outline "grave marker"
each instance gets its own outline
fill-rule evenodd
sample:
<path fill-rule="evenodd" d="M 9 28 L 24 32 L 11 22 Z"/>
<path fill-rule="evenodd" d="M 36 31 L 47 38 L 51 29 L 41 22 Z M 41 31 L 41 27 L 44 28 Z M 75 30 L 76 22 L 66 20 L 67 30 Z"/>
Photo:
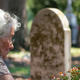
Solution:
<path fill-rule="evenodd" d="M 59 10 L 54 8 L 45 8 L 47 9 L 43 9 L 40 11 L 38 13 L 35 17 L 33 21 L 30 37 L 31 39 L 30 38 L 30 43 L 31 59 L 31 65 L 30 69 L 31 73 L 31 80 L 51 80 L 51 76 L 57 76 L 58 73 L 61 72 L 65 73 L 67 71 L 71 68 L 71 58 L 70 54 L 71 40 L 71 32 L 69 28 L 69 24 L 67 19 L 63 13 Z"/>

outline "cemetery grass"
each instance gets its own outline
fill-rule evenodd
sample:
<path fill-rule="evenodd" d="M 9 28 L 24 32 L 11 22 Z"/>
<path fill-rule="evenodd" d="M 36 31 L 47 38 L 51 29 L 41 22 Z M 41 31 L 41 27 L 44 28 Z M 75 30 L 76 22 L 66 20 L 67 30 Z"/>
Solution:
<path fill-rule="evenodd" d="M 10 67 L 8 67 L 12 75 L 16 75 L 26 77 L 30 77 L 30 65 L 25 65 L 25 66 L 20 64 L 20 63 L 19 61 L 19 66 L 15 61 L 10 63 L 14 66 Z M 17 52 L 10 51 L 7 57 L 8 58 L 22 59 L 23 56 L 31 52 L 27 51 L 15 51 Z"/>
<path fill-rule="evenodd" d="M 14 67 L 9 67 L 10 72 L 16 74 L 18 74 L 26 76 L 30 76 L 30 66 L 29 65 L 24 67 L 22 66 L 16 66 L 13 68 Z M 18 52 L 14 52 L 10 51 L 8 55 L 8 57 L 21 58 L 23 57 L 21 56 L 23 56 L 27 53 L 31 53 L 28 51 L 24 52 L 26 51 L 22 52 L 24 51 Z M 71 52 L 71 57 L 80 57 L 80 48 L 71 47 L 70 54 Z M 80 64 L 75 65 L 77 64 L 72 64 L 71 67 L 74 68 L 72 67 L 76 67 L 80 66 Z"/>
<path fill-rule="evenodd" d="M 71 54 L 72 62 L 71 60 L 72 63 L 71 68 L 76 67 L 80 67 L 80 48 L 71 47 L 71 51 L 70 49 Z M 74 62 L 76 63 L 73 63 Z"/>
<path fill-rule="evenodd" d="M 10 51 L 7 57 L 16 58 L 21 58 L 25 55 L 31 52 L 27 51 Z"/>
<path fill-rule="evenodd" d="M 8 67 L 11 73 L 11 74 L 15 74 L 21 76 L 30 76 L 30 68 L 29 70 L 30 66 L 29 65 L 25 67 L 19 66 L 15 66 L 14 68 L 10 67 Z"/>
<path fill-rule="evenodd" d="M 71 57 L 80 57 L 80 48 L 71 47 L 70 53 L 71 51 Z"/>

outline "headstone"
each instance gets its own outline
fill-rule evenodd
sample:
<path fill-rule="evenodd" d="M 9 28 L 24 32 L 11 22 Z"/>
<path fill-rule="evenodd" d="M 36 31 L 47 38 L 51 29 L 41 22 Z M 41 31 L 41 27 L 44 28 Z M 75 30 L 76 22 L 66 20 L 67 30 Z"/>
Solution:
<path fill-rule="evenodd" d="M 30 43 L 31 59 L 31 65 L 30 69 L 31 73 L 31 80 L 51 80 L 52 75 L 53 76 L 57 76 L 58 73 L 61 72 L 65 73 L 67 71 L 71 68 L 71 58 L 70 54 L 71 40 L 71 32 L 69 28 L 69 24 L 67 19 L 63 13 L 59 10 L 54 8 L 45 8 L 47 9 L 43 9 L 40 11 L 38 13 L 35 17 L 33 21 L 32 26 L 30 37 L 31 39 L 30 38 Z"/>

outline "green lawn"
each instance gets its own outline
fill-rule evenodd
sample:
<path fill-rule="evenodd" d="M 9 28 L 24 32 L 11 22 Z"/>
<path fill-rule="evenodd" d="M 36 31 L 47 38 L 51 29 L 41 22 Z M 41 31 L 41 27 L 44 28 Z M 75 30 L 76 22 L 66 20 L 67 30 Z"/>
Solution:
<path fill-rule="evenodd" d="M 10 51 L 7 57 L 17 58 L 21 58 L 25 55 L 31 52 L 27 51 L 15 51 L 17 52 Z"/>
<path fill-rule="evenodd" d="M 28 51 L 22 51 L 18 52 L 20 51 L 14 52 L 10 51 L 8 55 L 8 57 L 12 57 L 15 58 L 13 57 L 17 58 L 21 58 L 26 54 L 31 52 Z M 80 56 L 80 48 L 76 48 L 72 47 L 71 48 L 70 52 L 72 56 L 76 57 Z"/>
<path fill-rule="evenodd" d="M 22 75 L 26 76 L 30 76 L 30 66 L 23 67 L 19 66 L 15 66 L 14 68 L 9 68 L 10 72 L 13 73 Z M 11 55 L 11 57 L 22 58 L 22 56 L 28 53 L 31 53 L 26 51 L 27 52 L 12 52 L 11 50 L 8 56 L 10 57 Z M 71 48 L 70 52 L 73 57 L 77 57 L 80 56 L 80 48 L 76 48 L 72 47 Z M 72 67 L 76 67 L 80 66 L 80 65 L 72 65 Z"/>
<path fill-rule="evenodd" d="M 17 75 L 18 74 L 19 75 L 26 76 L 30 76 L 30 65 L 24 66 L 18 66 L 13 63 L 11 63 L 15 66 L 13 67 L 8 67 L 10 71 L 10 72 Z M 17 59 L 20 58 L 22 59 L 23 56 L 31 52 L 25 51 L 27 52 L 23 51 L 19 52 L 18 51 L 16 52 L 10 51 L 8 55 L 8 57 L 17 58 Z"/>
<path fill-rule="evenodd" d="M 70 51 L 72 56 L 75 57 L 79 57 L 80 55 L 80 48 L 77 48 L 71 47 L 71 51 Z"/>
<path fill-rule="evenodd" d="M 71 47 L 71 56 L 74 57 L 80 57 L 80 48 L 77 48 Z M 80 67 L 80 63 L 79 65 L 74 65 L 70 66 L 73 68 L 74 67 Z"/>
<path fill-rule="evenodd" d="M 31 53 L 28 51 L 19 51 L 21 52 L 17 51 L 17 52 L 10 51 L 8 55 L 9 56 L 17 58 L 18 57 L 19 58 L 23 58 L 21 57 L 28 53 Z M 72 56 L 77 57 L 75 56 L 80 56 L 80 48 L 77 48 L 71 47 L 71 50 L 70 51 Z"/>
<path fill-rule="evenodd" d="M 15 66 L 14 68 L 9 67 L 9 69 L 11 73 L 15 73 L 17 76 L 17 74 L 23 76 L 30 76 L 30 66 L 23 67 L 19 66 Z"/>

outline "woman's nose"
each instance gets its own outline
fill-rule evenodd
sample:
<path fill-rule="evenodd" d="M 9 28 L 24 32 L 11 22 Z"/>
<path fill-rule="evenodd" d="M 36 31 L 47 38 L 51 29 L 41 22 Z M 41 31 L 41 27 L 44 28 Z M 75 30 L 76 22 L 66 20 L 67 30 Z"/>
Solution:
<path fill-rule="evenodd" d="M 12 43 L 9 47 L 9 49 L 13 49 L 14 47 Z"/>

